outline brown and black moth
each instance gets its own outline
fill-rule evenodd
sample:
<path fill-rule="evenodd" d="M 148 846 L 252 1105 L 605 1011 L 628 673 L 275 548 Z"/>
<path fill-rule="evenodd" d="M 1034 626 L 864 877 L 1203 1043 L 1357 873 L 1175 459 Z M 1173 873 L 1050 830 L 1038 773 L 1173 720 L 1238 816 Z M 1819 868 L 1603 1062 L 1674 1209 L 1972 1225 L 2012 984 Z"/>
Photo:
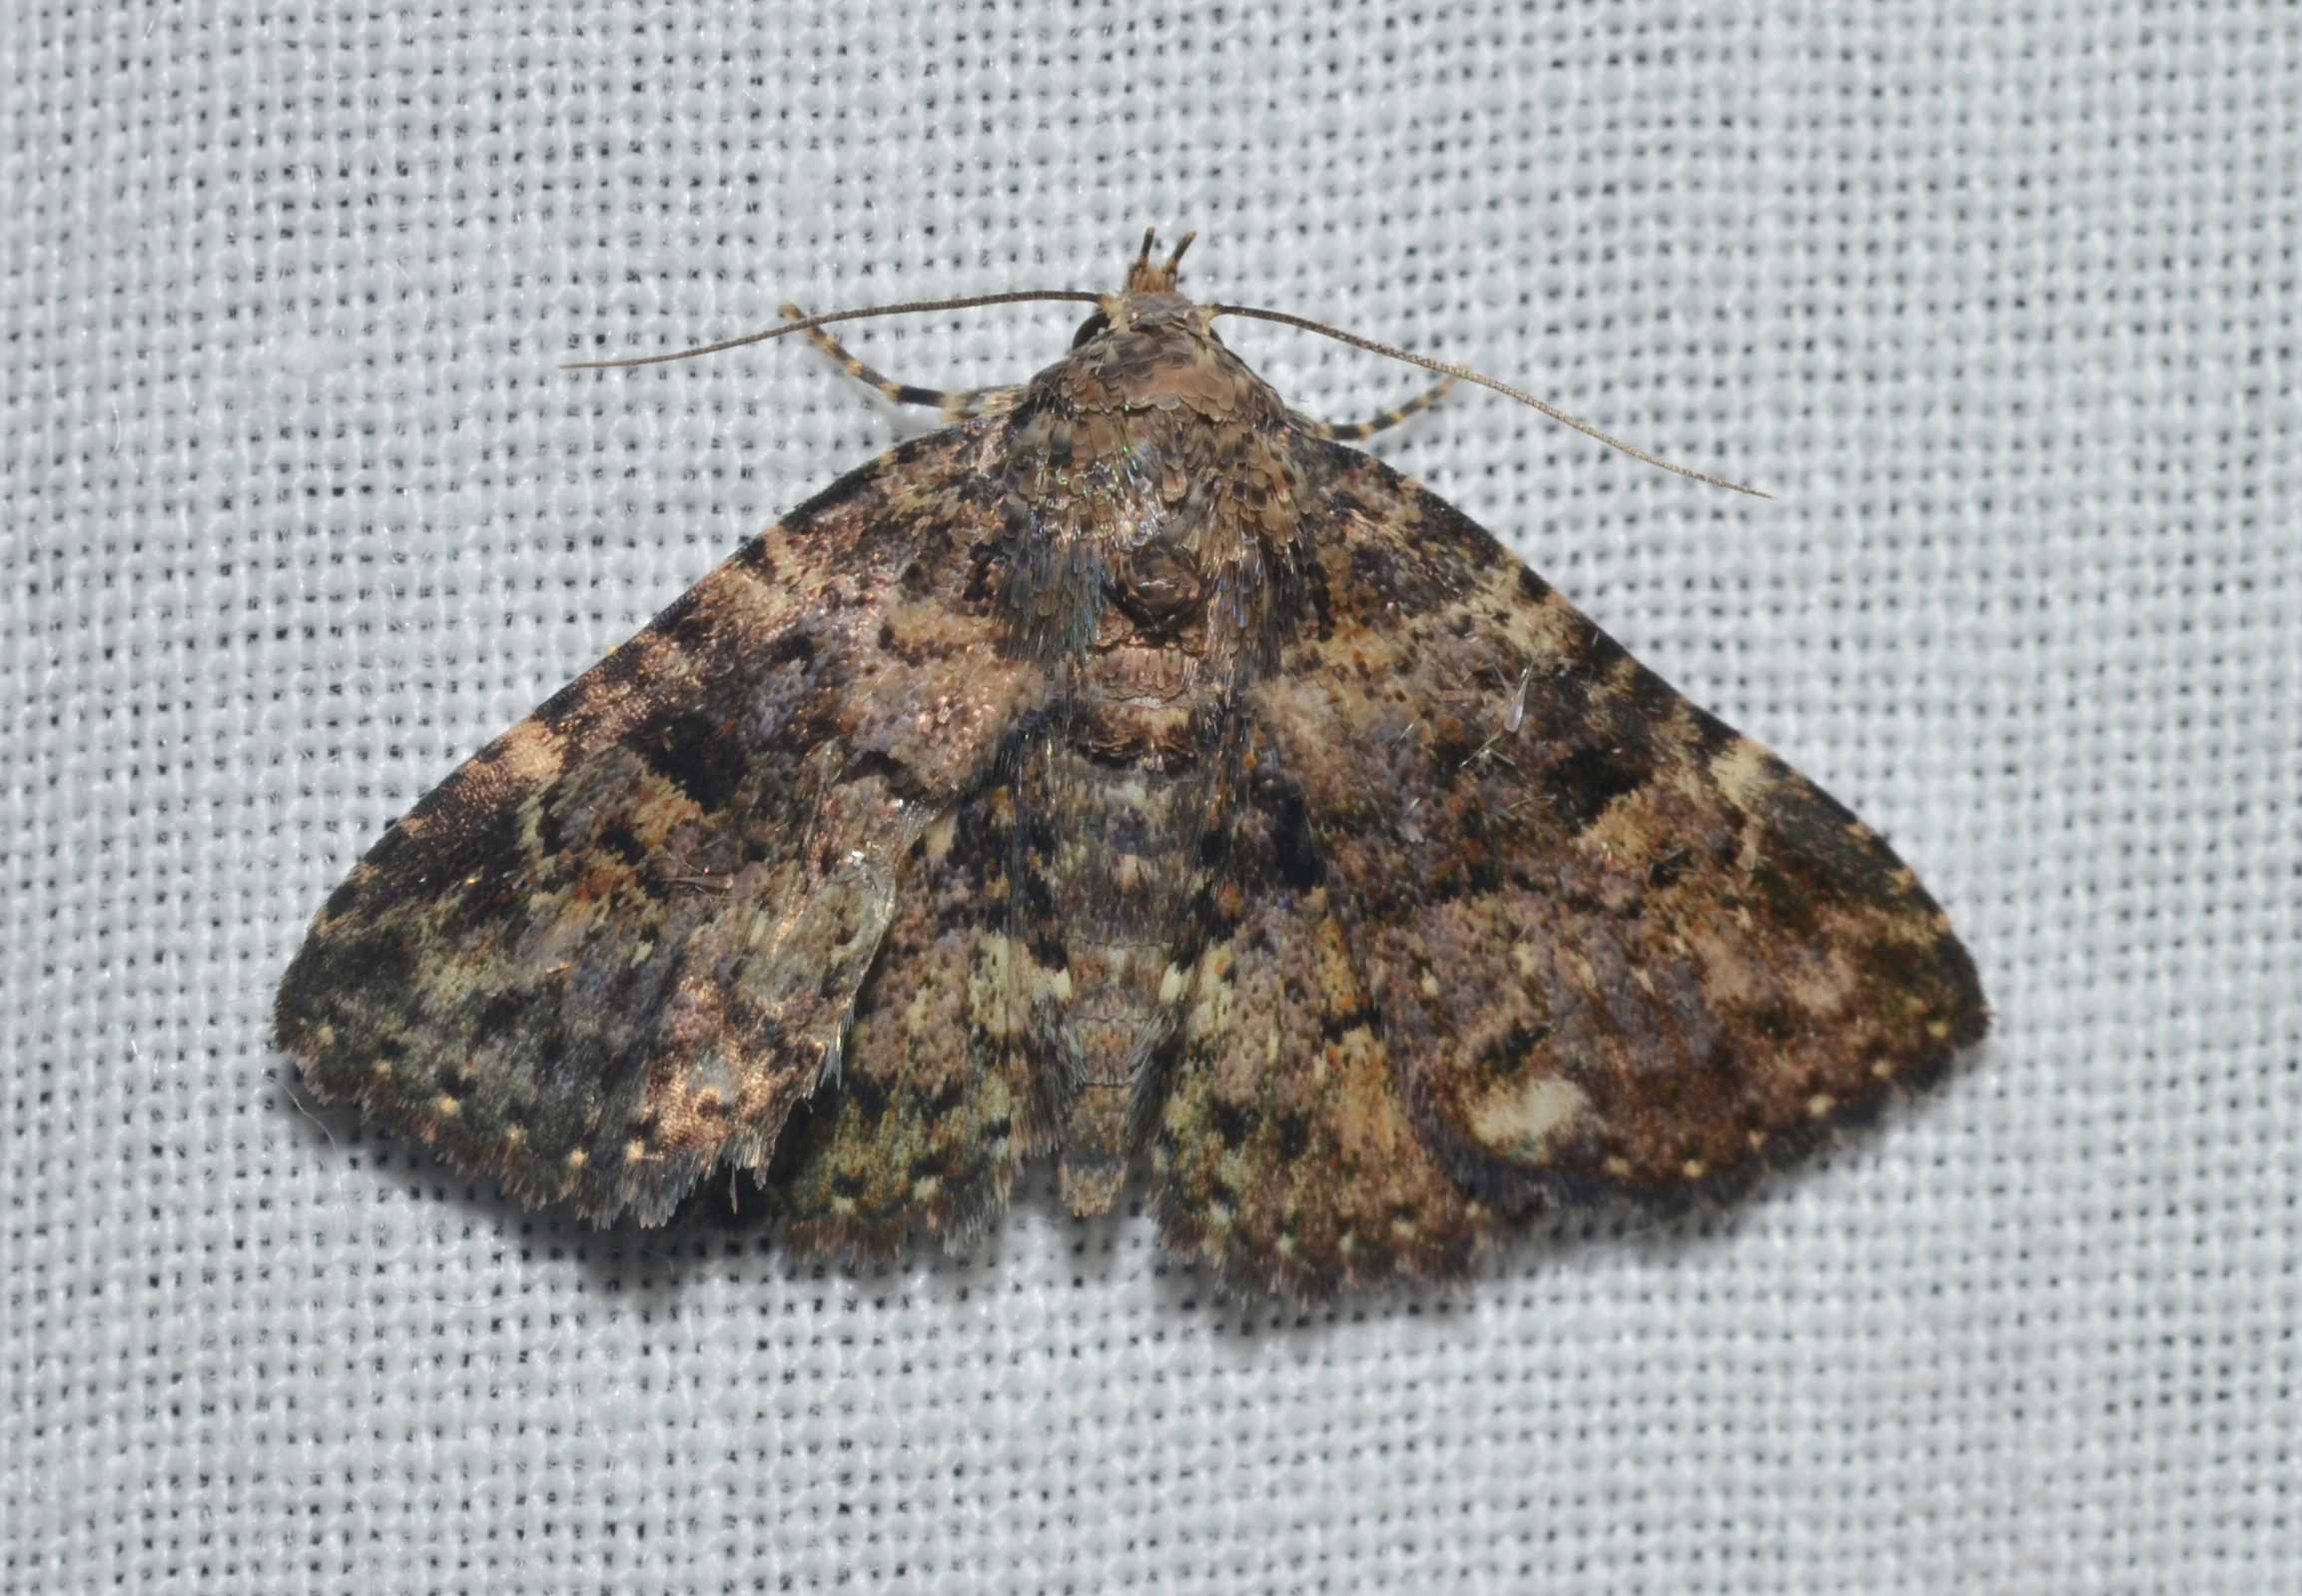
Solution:
<path fill-rule="evenodd" d="M 526 1198 L 655 1224 L 718 1166 L 756 1178 L 793 1248 L 880 1253 L 920 1225 L 958 1241 L 1002 1209 L 1022 1161 L 1050 1154 L 1073 1211 L 1107 1210 L 1144 1163 L 1161 1236 L 1237 1285 L 1309 1296 L 1398 1274 L 1445 1275 L 1544 1203 L 1716 1197 L 1940 1071 L 1987 1023 L 1973 964 L 1913 872 L 1848 809 L 1659 680 L 1462 513 L 1346 442 L 1395 417 L 1339 428 L 1300 416 L 1215 338 L 1216 315 L 1272 314 L 1192 303 L 1147 241 L 1120 293 L 1034 295 L 1094 303 L 1068 355 L 1021 387 L 948 397 L 896 386 L 839 357 L 896 399 L 944 402 L 957 423 L 892 448 L 755 537 L 625 644 L 471 759 L 385 833 L 322 909 L 277 998 L 277 1037 L 313 1087 Z"/>

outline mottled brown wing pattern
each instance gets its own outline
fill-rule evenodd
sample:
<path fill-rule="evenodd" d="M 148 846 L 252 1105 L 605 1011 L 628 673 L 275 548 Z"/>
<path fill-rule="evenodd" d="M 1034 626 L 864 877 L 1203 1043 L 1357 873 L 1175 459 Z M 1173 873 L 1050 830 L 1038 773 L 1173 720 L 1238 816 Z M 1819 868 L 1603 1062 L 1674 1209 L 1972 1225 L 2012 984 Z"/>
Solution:
<path fill-rule="evenodd" d="M 276 1033 L 315 1087 L 528 1198 L 658 1222 L 713 1165 L 751 1172 L 795 1249 L 885 1252 L 917 1221 L 958 1240 L 1004 1202 L 1019 1160 L 1055 1150 L 1063 1200 L 1082 1215 L 1111 1207 L 1148 1149 L 1162 1234 L 1236 1283 L 1305 1297 L 1402 1273 L 1446 1274 L 1541 1198 L 1620 1195 L 1658 1204 L 1718 1192 L 1936 1071 L 1987 1023 L 1972 965 L 1912 873 L 1861 823 L 1781 762 L 1671 691 L 1458 512 L 1290 411 L 1211 332 L 1223 309 L 1187 301 L 1147 239 L 1120 294 L 1099 297 L 1070 354 L 971 421 L 884 454 L 747 545 L 631 641 L 465 765 L 384 835 L 323 909 L 280 990 Z"/>
<path fill-rule="evenodd" d="M 323 1097 L 356 1099 L 373 1119 L 425 1141 L 462 1170 L 492 1174 L 524 1199 L 569 1198 L 586 1214 L 659 1220 L 714 1162 L 764 1166 L 787 1116 L 838 1065 L 854 1004 L 939 817 L 981 781 L 1011 718 L 1043 691 L 1043 669 L 1003 652 L 988 567 L 1000 529 L 996 476 L 983 457 L 998 423 L 986 420 L 912 441 L 855 472 L 737 552 L 636 636 L 463 766 L 382 838 L 323 909 L 279 993 L 276 1033 Z"/>
<path fill-rule="evenodd" d="M 764 1183 L 770 1211 L 784 1222 L 786 1243 L 797 1250 L 843 1250 L 854 1257 L 882 1255 L 899 1246 L 915 1219 L 957 1245 L 1004 1205 L 1019 1161 L 1046 1146 L 1065 1087 L 1046 1052 L 1049 974 L 1034 955 L 1028 890 L 1015 866 L 1022 852 L 1012 740 L 983 783 L 916 840 L 905 890 L 861 994 L 837 1090 L 819 1093 L 793 1118 Z"/>
<path fill-rule="evenodd" d="M 1461 1189 L 1418 1138 L 1378 1016 L 1350 951 L 1304 802 L 1266 740 L 1251 747 L 1235 800 L 1226 806 L 1216 878 L 1198 906 L 1200 952 L 1170 1067 L 1147 1083 L 1140 1116 L 1148 1125 L 1155 1212 L 1168 1245 L 1205 1256 L 1229 1283 L 1306 1298 L 1381 1280 L 1398 1271 L 1437 1276 L 1461 1272 L 1475 1242 L 1503 1216 Z"/>
<path fill-rule="evenodd" d="M 1327 881 L 1419 1129 L 1465 1189 L 1502 1204 L 1613 1193 L 1656 1202 L 1733 1188 L 1771 1160 L 1933 1075 L 1987 1024 L 1973 965 L 1914 875 L 1871 830 L 1801 776 L 1670 689 L 1460 513 L 1377 461 L 1336 444 L 1303 441 L 1316 535 L 1308 578 L 1311 614 L 1252 697 L 1255 721 L 1304 795 Z"/>

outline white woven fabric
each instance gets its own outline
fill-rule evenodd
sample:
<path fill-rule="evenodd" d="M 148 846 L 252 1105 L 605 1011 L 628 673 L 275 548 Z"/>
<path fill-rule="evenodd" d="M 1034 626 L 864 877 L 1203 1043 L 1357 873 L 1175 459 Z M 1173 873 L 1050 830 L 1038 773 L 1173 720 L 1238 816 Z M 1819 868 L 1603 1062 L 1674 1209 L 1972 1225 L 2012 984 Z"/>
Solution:
<path fill-rule="evenodd" d="M 51 1590 L 1786 1591 L 2257 1592 L 2302 1589 L 2302 533 L 2295 376 L 2302 21 L 2282 4 L 1332 6 L 1284 23 L 1229 7 L 602 4 L 46 2 L 5 9 L 0 427 L 0 1588 Z M 1485 393 L 1455 398 L 1383 449 L 1506 538 L 1648 662 L 1800 765 L 1891 835 L 1950 911 L 1981 966 L 1998 1029 L 1939 1092 L 1727 1213 L 1645 1230 L 1564 1220 L 1453 1287 L 1385 1293 L 1309 1317 L 1220 1302 L 1132 1215 L 1074 1222 L 1038 1181 L 984 1245 L 860 1274 L 794 1263 L 751 1237 L 606 1232 L 516 1206 L 333 1112 L 301 1113 L 266 1037 L 271 991 L 321 899 L 393 815 L 782 508 L 917 426 L 791 344 L 641 374 L 561 375 L 567 356 L 659 350 L 768 324 L 785 296 L 815 307 L 1033 286 L 1112 287 L 1145 224 L 1199 230 L 1186 288 L 1325 318 L 1527 383 L 1617 432 L 1779 495 L 1750 501 L 1639 466 Z M 879 323 L 855 343 L 914 383 L 1014 382 L 1064 350 L 1076 307 Z M 1306 409 L 1348 420 L 1412 393 L 1416 375 L 1279 328 L 1224 333 Z"/>

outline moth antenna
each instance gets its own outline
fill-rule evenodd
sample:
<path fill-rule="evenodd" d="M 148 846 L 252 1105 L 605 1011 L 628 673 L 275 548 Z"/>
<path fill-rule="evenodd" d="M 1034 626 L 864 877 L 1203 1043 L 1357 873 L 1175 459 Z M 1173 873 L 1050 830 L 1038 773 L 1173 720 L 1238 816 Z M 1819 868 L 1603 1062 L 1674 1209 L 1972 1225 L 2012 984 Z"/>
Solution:
<path fill-rule="evenodd" d="M 1101 303 L 1103 296 L 1083 291 L 1025 291 L 846 310 L 786 323 L 763 331 L 673 353 L 599 361 L 562 363 L 560 371 L 602 370 L 643 367 L 699 358 L 800 333 L 834 323 L 876 317 L 968 309 L 1014 303 L 1046 301 Z"/>
<path fill-rule="evenodd" d="M 1269 310 L 1223 305 L 1208 307 L 1209 316 L 1231 316 L 1267 321 L 1319 334 L 1347 345 L 1488 388 L 1538 410 L 1546 416 L 1639 460 L 1700 482 L 1763 498 L 1774 496 L 1755 487 L 1686 467 L 1631 444 L 1530 394 L 1462 366 L 1442 362 L 1341 331 L 1307 319 Z"/>

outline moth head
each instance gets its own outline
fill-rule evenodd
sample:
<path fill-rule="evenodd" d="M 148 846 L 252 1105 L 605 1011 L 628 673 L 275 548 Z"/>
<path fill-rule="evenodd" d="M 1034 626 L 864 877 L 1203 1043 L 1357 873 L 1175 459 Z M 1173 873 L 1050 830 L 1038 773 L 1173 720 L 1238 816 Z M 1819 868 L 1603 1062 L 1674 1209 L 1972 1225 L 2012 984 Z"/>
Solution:
<path fill-rule="evenodd" d="M 1154 229 L 1147 229 L 1140 252 L 1131 265 L 1122 291 L 1097 297 L 1099 308 L 1078 327 L 1071 346 L 1076 351 L 1109 331 L 1143 329 L 1188 321 L 1204 332 L 1209 319 L 1204 310 L 1175 292 L 1180 263 L 1196 234 L 1185 234 L 1161 263 L 1152 259 L 1157 237 Z"/>

